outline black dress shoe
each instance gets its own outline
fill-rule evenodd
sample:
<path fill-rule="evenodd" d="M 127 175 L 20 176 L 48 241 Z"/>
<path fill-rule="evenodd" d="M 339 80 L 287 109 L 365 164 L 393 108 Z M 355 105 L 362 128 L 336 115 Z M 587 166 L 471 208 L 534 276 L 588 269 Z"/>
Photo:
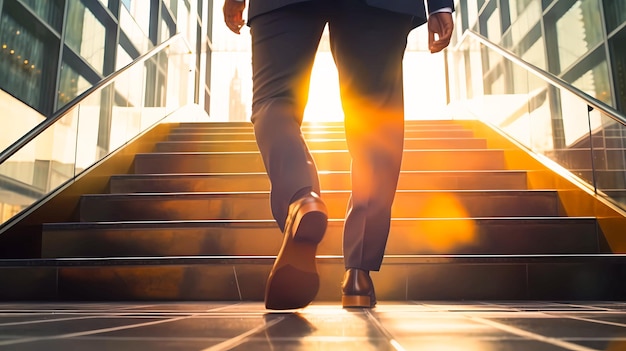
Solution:
<path fill-rule="evenodd" d="M 326 206 L 316 193 L 311 193 L 293 202 L 290 206 L 285 226 L 283 242 L 266 284 L 265 303 L 266 308 L 278 310 L 301 308 L 307 306 L 315 297 L 319 289 L 319 279 L 315 259 L 317 246 L 322 239 L 326 231 L 328 218 Z"/>
<path fill-rule="evenodd" d="M 373 284 L 368 271 L 354 268 L 350 268 L 346 270 L 342 283 L 342 306 L 345 308 L 373 308 L 376 304 L 376 298 Z"/>

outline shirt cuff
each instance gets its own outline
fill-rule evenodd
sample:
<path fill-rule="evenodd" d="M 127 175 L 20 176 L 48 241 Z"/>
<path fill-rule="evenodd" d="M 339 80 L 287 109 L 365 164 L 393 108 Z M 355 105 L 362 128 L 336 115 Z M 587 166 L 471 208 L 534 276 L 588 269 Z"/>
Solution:
<path fill-rule="evenodd" d="M 451 13 L 453 12 L 451 7 L 445 7 L 434 11 L 429 14 L 433 15 L 432 14 L 444 12 Z M 240 1 L 239 0 L 235 0 L 238 1 Z M 242 1 L 244 0 L 241 0 Z"/>

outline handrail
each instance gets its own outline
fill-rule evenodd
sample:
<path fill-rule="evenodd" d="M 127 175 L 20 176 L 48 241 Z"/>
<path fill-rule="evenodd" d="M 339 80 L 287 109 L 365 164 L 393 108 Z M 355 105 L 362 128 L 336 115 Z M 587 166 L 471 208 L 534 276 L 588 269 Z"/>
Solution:
<path fill-rule="evenodd" d="M 457 48 L 463 43 L 468 36 L 470 36 L 491 49 L 510 60 L 523 67 L 548 83 L 570 92 L 586 102 L 589 106 L 599 110 L 622 125 L 626 125 L 626 115 L 620 112 L 614 108 L 599 100 L 593 97 L 553 74 L 535 66 L 521 59 L 507 50 L 492 42 L 483 36 L 468 29 L 463 34 Z"/>
<path fill-rule="evenodd" d="M 77 106 L 94 92 L 108 84 L 122 74 L 139 64 L 143 63 L 161 51 L 166 47 L 171 45 L 174 41 L 182 39 L 190 54 L 191 52 L 190 47 L 183 35 L 178 33 L 156 46 L 146 53 L 140 56 L 132 62 L 108 76 L 79 95 L 69 103 L 63 106 L 57 111 L 36 126 L 23 136 L 0 153 L 0 164 L 2 164 L 27 144 L 34 139 L 70 111 Z"/>

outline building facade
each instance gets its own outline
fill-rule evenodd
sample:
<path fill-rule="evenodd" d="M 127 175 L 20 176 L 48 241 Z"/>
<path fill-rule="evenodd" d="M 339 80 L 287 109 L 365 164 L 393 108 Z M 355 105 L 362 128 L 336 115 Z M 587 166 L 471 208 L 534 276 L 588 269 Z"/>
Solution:
<path fill-rule="evenodd" d="M 210 35 L 212 2 L 192 0 L 0 0 L 0 88 L 17 100 L 29 106 L 44 116 L 49 116 L 81 93 L 107 76 L 123 67 L 155 46 L 165 41 L 178 32 L 183 33 L 196 56 L 195 72 L 194 102 L 208 105 L 210 73 Z M 165 79 L 163 70 L 157 71 L 147 86 L 144 98 L 157 105 L 161 97 L 159 87 Z"/>
<path fill-rule="evenodd" d="M 46 120 L 54 119 L 81 94 L 163 43 L 172 43 L 154 56 L 116 76 L 115 83 L 88 97 L 36 140 L 0 165 L 0 223 L 102 158 L 170 112 L 173 99 L 179 106 L 194 102 L 209 111 L 211 70 L 212 1 L 192 0 L 0 0 L 0 125 L 5 126 L 0 133 L 0 151 L 4 150 Z"/>
<path fill-rule="evenodd" d="M 622 0 L 457 0 L 457 11 L 456 16 L 457 30 L 453 45 L 458 44 L 463 33 L 469 29 L 484 36 L 493 42 L 512 52 L 527 62 L 547 71 L 622 112 L 626 112 L 626 1 Z M 457 82 L 457 93 L 463 91 L 472 94 L 472 79 L 483 79 L 485 92 L 514 92 L 516 82 L 502 78 L 506 73 L 490 60 L 489 55 L 483 55 L 482 69 L 483 77 L 471 77 L 472 72 L 463 76 L 457 75 L 457 79 L 466 79 L 466 82 Z"/>

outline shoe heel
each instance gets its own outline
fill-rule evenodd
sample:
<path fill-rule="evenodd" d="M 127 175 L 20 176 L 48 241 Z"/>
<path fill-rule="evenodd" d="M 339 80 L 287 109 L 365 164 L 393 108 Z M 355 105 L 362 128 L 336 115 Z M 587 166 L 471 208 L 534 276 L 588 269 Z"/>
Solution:
<path fill-rule="evenodd" d="M 326 231 L 328 219 L 327 210 L 323 203 L 309 203 L 302 206 L 298 212 L 302 214 L 296 217 L 295 223 L 297 224 L 297 228 L 293 233 L 294 240 L 301 242 L 307 242 L 317 244 L 321 241 Z"/>
<path fill-rule="evenodd" d="M 345 295 L 343 296 L 342 297 L 342 304 L 343 308 L 370 308 L 371 306 L 371 301 L 369 296 L 353 295 Z"/>

